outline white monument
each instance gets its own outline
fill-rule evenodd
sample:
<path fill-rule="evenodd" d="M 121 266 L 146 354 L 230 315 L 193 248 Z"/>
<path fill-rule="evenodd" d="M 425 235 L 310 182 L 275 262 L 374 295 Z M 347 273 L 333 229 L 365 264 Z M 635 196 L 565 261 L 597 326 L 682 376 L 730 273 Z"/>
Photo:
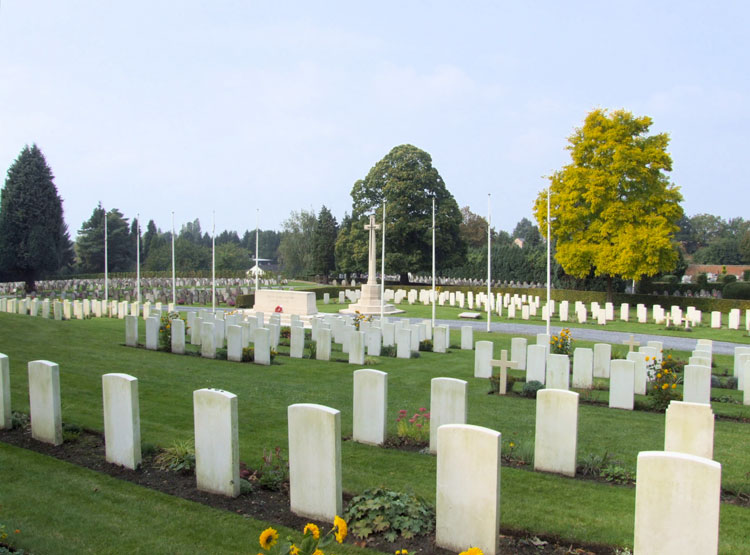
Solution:
<path fill-rule="evenodd" d="M 367 315 L 379 315 L 381 312 L 381 291 L 376 278 L 376 239 L 375 232 L 381 228 L 381 225 L 376 223 L 374 215 L 370 215 L 369 223 L 364 226 L 365 230 L 369 230 L 369 237 L 368 278 L 367 283 L 361 285 L 361 295 L 357 302 L 349 305 L 348 309 L 344 309 L 339 312 L 351 314 L 356 312 Z M 382 308 L 383 314 L 392 314 L 404 312 L 389 304 L 384 304 Z"/>

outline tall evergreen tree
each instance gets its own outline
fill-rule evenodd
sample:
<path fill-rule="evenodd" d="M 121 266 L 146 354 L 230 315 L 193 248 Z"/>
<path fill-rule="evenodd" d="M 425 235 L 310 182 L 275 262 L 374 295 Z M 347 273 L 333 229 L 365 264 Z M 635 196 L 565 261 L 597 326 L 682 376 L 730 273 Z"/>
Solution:
<path fill-rule="evenodd" d="M 134 270 L 136 254 L 134 238 L 130 232 L 128 222 L 118 209 L 113 209 L 107 213 L 107 246 L 108 270 L 114 272 L 125 272 Z M 86 273 L 99 273 L 104 271 L 104 208 L 99 204 L 94 210 L 90 219 L 83 223 L 76 241 L 76 249 L 78 257 L 80 271 Z"/>
<path fill-rule="evenodd" d="M 0 196 L 0 273 L 5 280 L 24 280 L 27 292 L 35 290 L 35 281 L 41 277 L 59 271 L 65 263 L 70 261 L 70 242 L 63 216 L 62 200 L 59 196 L 54 181 L 54 177 L 40 149 L 35 144 L 30 147 L 26 145 L 8 171 L 4 187 Z"/>
<path fill-rule="evenodd" d="M 335 268 L 335 246 L 338 233 L 338 226 L 336 220 L 333 216 L 328 208 L 324 205 L 321 209 L 314 227 L 314 232 L 312 240 L 313 262 L 313 273 L 320 275 L 327 281 L 328 276 Z"/>

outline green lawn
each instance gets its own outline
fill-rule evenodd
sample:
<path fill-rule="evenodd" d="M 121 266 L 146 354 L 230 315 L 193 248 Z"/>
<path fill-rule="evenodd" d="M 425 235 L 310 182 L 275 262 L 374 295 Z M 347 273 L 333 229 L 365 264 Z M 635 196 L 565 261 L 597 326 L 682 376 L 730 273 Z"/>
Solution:
<path fill-rule="evenodd" d="M 605 326 L 601 326 L 592 321 L 589 314 L 588 324 L 580 324 L 575 320 L 571 304 L 568 322 L 559 322 L 559 313 L 554 314 L 551 323 L 552 328 L 568 327 L 572 330 L 580 328 L 681 337 L 696 339 L 700 338 L 739 343 L 750 344 L 750 336 L 744 329 L 744 311 L 742 316 L 740 330 L 727 330 L 728 315 L 723 314 L 723 329 L 711 329 L 710 324 L 710 314 L 703 313 L 703 324 L 692 331 L 665 329 L 665 326 L 652 323 L 639 324 L 635 318 L 635 306 L 631 307 L 630 322 L 619 321 L 619 306 L 615 311 L 616 319 Z M 446 306 L 436 306 L 436 318 L 443 320 L 458 320 L 458 314 L 465 312 L 481 312 L 481 317 L 474 321 L 485 323 L 487 319 L 486 312 L 481 310 Z M 405 312 L 394 316 L 408 318 L 423 318 L 428 319 L 432 317 L 432 305 L 410 304 L 404 302 L 395 306 Z M 491 323 L 508 323 L 546 325 L 541 316 L 541 308 L 536 316 L 532 316 L 527 320 L 522 319 L 519 310 L 515 319 L 507 319 L 507 312 L 503 308 L 503 316 L 499 317 L 493 313 Z M 331 302 L 327 305 L 322 301 L 317 302 L 318 312 L 335 313 L 344 308 L 348 307 L 348 303 L 338 304 L 336 299 L 331 298 Z"/>
<path fill-rule="evenodd" d="M 266 367 L 135 349 L 124 347 L 124 321 L 104 319 L 60 322 L 0 313 L 0 351 L 10 356 L 13 410 L 28 412 L 27 362 L 43 358 L 60 364 L 63 421 L 102 431 L 101 375 L 110 372 L 128 373 L 139 379 L 142 441 L 164 446 L 192 435 L 192 391 L 204 387 L 221 388 L 239 395 L 240 458 L 252 466 L 258 464 L 264 448 L 279 446 L 287 450 L 286 407 L 294 402 L 320 403 L 340 410 L 343 437 L 352 435 L 352 373 L 357 367 L 343 363 L 288 359 L 282 346 L 276 365 Z M 1 521 L 26 530 L 16 539 L 19 546 L 43 553 L 61 553 L 73 535 L 77 552 L 99 552 L 104 537 L 113 537 L 112 528 L 125 529 L 127 538 L 147 535 L 144 524 L 172 550 L 151 545 L 151 551 L 181 552 L 197 529 L 214 545 L 207 529 L 217 529 L 214 553 L 233 549 L 231 542 L 247 542 L 251 550 L 258 530 L 265 526 L 129 485 L 107 486 L 116 500 L 103 499 L 92 512 L 113 518 L 99 535 L 96 522 L 85 517 L 92 495 L 85 495 L 89 484 L 112 480 L 0 444 Z M 503 467 L 502 476 L 501 526 L 543 534 L 554 534 L 573 542 L 582 541 L 632 546 L 634 489 Z M 430 380 L 434 377 L 454 377 L 469 381 L 469 423 L 501 431 L 505 450 L 509 441 L 528 446 L 533 442 L 535 401 L 515 396 L 488 396 L 488 380 L 473 379 L 473 352 L 453 349 L 447 354 L 423 353 L 419 359 L 374 358 L 367 365 L 389 373 L 389 433 L 394 434 L 397 411 L 429 407 Z M 580 404 L 578 457 L 607 452 L 625 468 L 634 473 L 638 451 L 663 449 L 664 415 L 650 412 L 612 410 L 604 406 Z M 435 457 L 384 449 L 342 441 L 343 489 L 354 494 L 375 485 L 413 492 L 435 501 Z M 721 463 L 724 489 L 750 491 L 750 424 L 718 420 L 715 432 L 715 459 Z M 723 503 L 721 513 L 721 552 L 736 553 L 750 546 L 750 509 Z M 495 343 L 495 354 L 510 347 L 510 335 L 475 333 L 475 340 L 489 339 Z M 720 415 L 727 407 L 743 407 L 716 402 L 713 410 Z M 23 502 L 43 494 L 50 504 Z M 172 514 L 173 518 L 148 518 L 152 514 Z M 716 357 L 719 368 L 731 358 Z M 67 514 L 53 508 L 72 506 Z M 731 393 L 727 390 L 715 390 L 714 394 Z M 451 343 L 459 342 L 456 330 Z M 146 329 L 141 321 L 141 338 Z M 237 532 L 223 531 L 234 526 Z M 125 502 L 132 495 L 137 501 Z"/>

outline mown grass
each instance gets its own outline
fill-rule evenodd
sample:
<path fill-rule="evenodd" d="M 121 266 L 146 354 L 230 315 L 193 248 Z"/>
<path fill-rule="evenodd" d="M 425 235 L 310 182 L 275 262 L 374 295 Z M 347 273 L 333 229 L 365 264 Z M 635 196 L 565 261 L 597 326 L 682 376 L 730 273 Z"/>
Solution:
<path fill-rule="evenodd" d="M 239 395 L 240 458 L 251 465 L 259 464 L 263 449 L 278 446 L 287 449 L 286 409 L 289 404 L 302 402 L 323 404 L 340 410 L 343 437 L 352 435 L 352 373 L 357 367 L 340 362 L 289 359 L 282 348 L 277 364 L 267 367 L 149 351 L 124 347 L 124 323 L 118 320 L 52 321 L 0 313 L 0 351 L 10 356 L 13 410 L 28 411 L 27 361 L 48 359 L 60 364 L 64 421 L 102 431 L 101 374 L 121 371 L 139 378 L 142 441 L 164 446 L 192 435 L 192 390 L 214 386 Z M 632 544 L 634 489 L 504 467 L 502 471 L 502 526 L 565 538 L 571 542 L 584 541 L 626 546 Z M 417 359 L 377 358 L 367 365 L 389 373 L 389 434 L 395 434 L 395 418 L 400 409 L 415 411 L 420 407 L 429 407 L 430 380 L 435 377 L 454 377 L 469 381 L 469 423 L 501 431 L 505 445 L 511 438 L 517 443 L 534 441 L 535 401 L 515 396 L 488 396 L 489 382 L 473 378 L 473 352 L 453 349 L 448 354 L 424 353 Z M 634 473 L 638 451 L 663 449 L 664 414 L 615 410 L 602 406 L 582 404 L 579 409 L 578 455 L 606 453 Z M 379 485 L 412 492 L 435 501 L 435 457 L 360 445 L 346 440 L 342 443 L 343 489 L 354 494 Z M 715 459 L 722 463 L 722 486 L 735 491 L 750 487 L 750 424 L 721 420 L 716 422 Z M 721 552 L 739 552 L 750 543 L 750 509 L 723 504 L 721 516 Z M 151 496 L 118 511 L 119 527 L 137 526 L 139 507 L 153 503 Z M 495 354 L 510 347 L 510 335 L 475 333 L 475 340 L 488 339 L 495 343 Z M 85 520 L 73 517 L 81 536 L 95 535 Z M 22 464 L 16 466 L 10 477 L 32 479 Z M 173 529 L 167 526 L 157 532 L 168 538 Z M 215 517 L 208 517 L 204 526 L 210 527 Z M 715 412 L 724 408 L 723 404 L 714 404 Z M 84 503 L 72 495 L 71 503 Z M 451 343 L 459 342 L 456 330 Z M 3 519 L 7 508 L 3 497 Z"/>
<path fill-rule="evenodd" d="M 651 322 L 643 324 L 638 323 L 635 314 L 635 306 L 631 306 L 629 322 L 619 321 L 619 305 L 615 310 L 616 319 L 601 326 L 592 321 L 590 315 L 586 324 L 579 324 L 573 311 L 573 306 L 571 302 L 568 322 L 559 322 L 559 311 L 552 317 L 551 326 L 556 332 L 565 327 L 573 329 L 580 328 L 681 337 L 696 339 L 701 338 L 745 344 L 750 342 L 750 336 L 744 328 L 744 311 L 742 315 L 739 330 L 731 330 L 727 328 L 728 314 L 723 315 L 723 328 L 713 330 L 710 326 L 710 314 L 704 313 L 702 317 L 702 325 L 689 331 L 682 329 L 669 329 Z M 395 317 L 428 319 L 432 317 L 432 305 L 410 304 L 404 302 L 395 306 L 405 312 Z M 481 317 L 474 321 L 484 323 L 487 319 L 486 312 L 477 308 L 473 309 L 444 306 L 436 306 L 436 319 L 458 320 L 458 314 L 465 312 L 481 312 Z M 541 307 L 536 316 L 532 316 L 527 320 L 522 320 L 520 311 L 516 312 L 516 318 L 512 319 L 507 318 L 507 311 L 503 308 L 503 317 L 498 317 L 494 312 L 491 318 L 491 323 L 506 323 L 546 325 L 541 316 Z M 348 303 L 338 304 L 336 299 L 331 299 L 331 303 L 326 304 L 322 301 L 317 301 L 317 308 L 319 312 L 334 313 L 348 307 Z M 649 310 L 649 320 L 652 315 Z"/>

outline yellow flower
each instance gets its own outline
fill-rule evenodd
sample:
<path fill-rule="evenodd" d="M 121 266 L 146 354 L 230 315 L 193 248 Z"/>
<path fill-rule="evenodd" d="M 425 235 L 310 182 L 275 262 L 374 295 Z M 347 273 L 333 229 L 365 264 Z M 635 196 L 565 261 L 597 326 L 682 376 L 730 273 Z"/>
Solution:
<path fill-rule="evenodd" d="M 661 373 L 657 373 L 657 379 L 661 379 L 662 375 Z"/>
<path fill-rule="evenodd" d="M 664 390 L 668 388 L 669 386 L 669 384 L 665 383 L 662 385 L 662 389 Z"/>
<path fill-rule="evenodd" d="M 509 445 L 510 449 L 511 448 L 515 447 L 515 443 L 514 442 L 510 442 Z"/>
<path fill-rule="evenodd" d="M 275 545 L 279 537 L 278 532 L 274 529 L 269 527 L 261 533 L 259 540 L 261 547 L 266 550 Z"/>
<path fill-rule="evenodd" d="M 313 553 L 313 555 L 324 555 L 324 552 L 322 550 L 318 549 L 316 549 Z"/>
<path fill-rule="evenodd" d="M 335 529 L 335 533 L 336 541 L 341 544 L 347 536 L 347 530 L 348 532 L 347 523 L 342 518 L 337 515 L 336 514 L 333 525 Z"/>
<path fill-rule="evenodd" d="M 312 523 L 308 523 L 305 527 L 303 531 L 303 535 L 307 535 L 308 531 L 312 534 L 313 538 L 317 540 L 320 536 L 320 532 L 318 526 Z"/>
<path fill-rule="evenodd" d="M 658 389 L 658 386 L 656 385 L 653 386 L 654 389 Z"/>
<path fill-rule="evenodd" d="M 672 384 L 671 388 L 674 389 L 676 389 L 676 384 Z"/>
<path fill-rule="evenodd" d="M 668 355 L 667 356 L 668 359 L 672 359 L 672 355 L 670 354 Z"/>
<path fill-rule="evenodd" d="M 477 547 L 472 547 L 467 550 L 459 554 L 460 555 L 483 555 L 483 553 L 481 549 Z"/>
<path fill-rule="evenodd" d="M 293 543 L 290 547 L 290 555 L 299 555 L 300 551 L 300 549 L 296 546 Z"/>

